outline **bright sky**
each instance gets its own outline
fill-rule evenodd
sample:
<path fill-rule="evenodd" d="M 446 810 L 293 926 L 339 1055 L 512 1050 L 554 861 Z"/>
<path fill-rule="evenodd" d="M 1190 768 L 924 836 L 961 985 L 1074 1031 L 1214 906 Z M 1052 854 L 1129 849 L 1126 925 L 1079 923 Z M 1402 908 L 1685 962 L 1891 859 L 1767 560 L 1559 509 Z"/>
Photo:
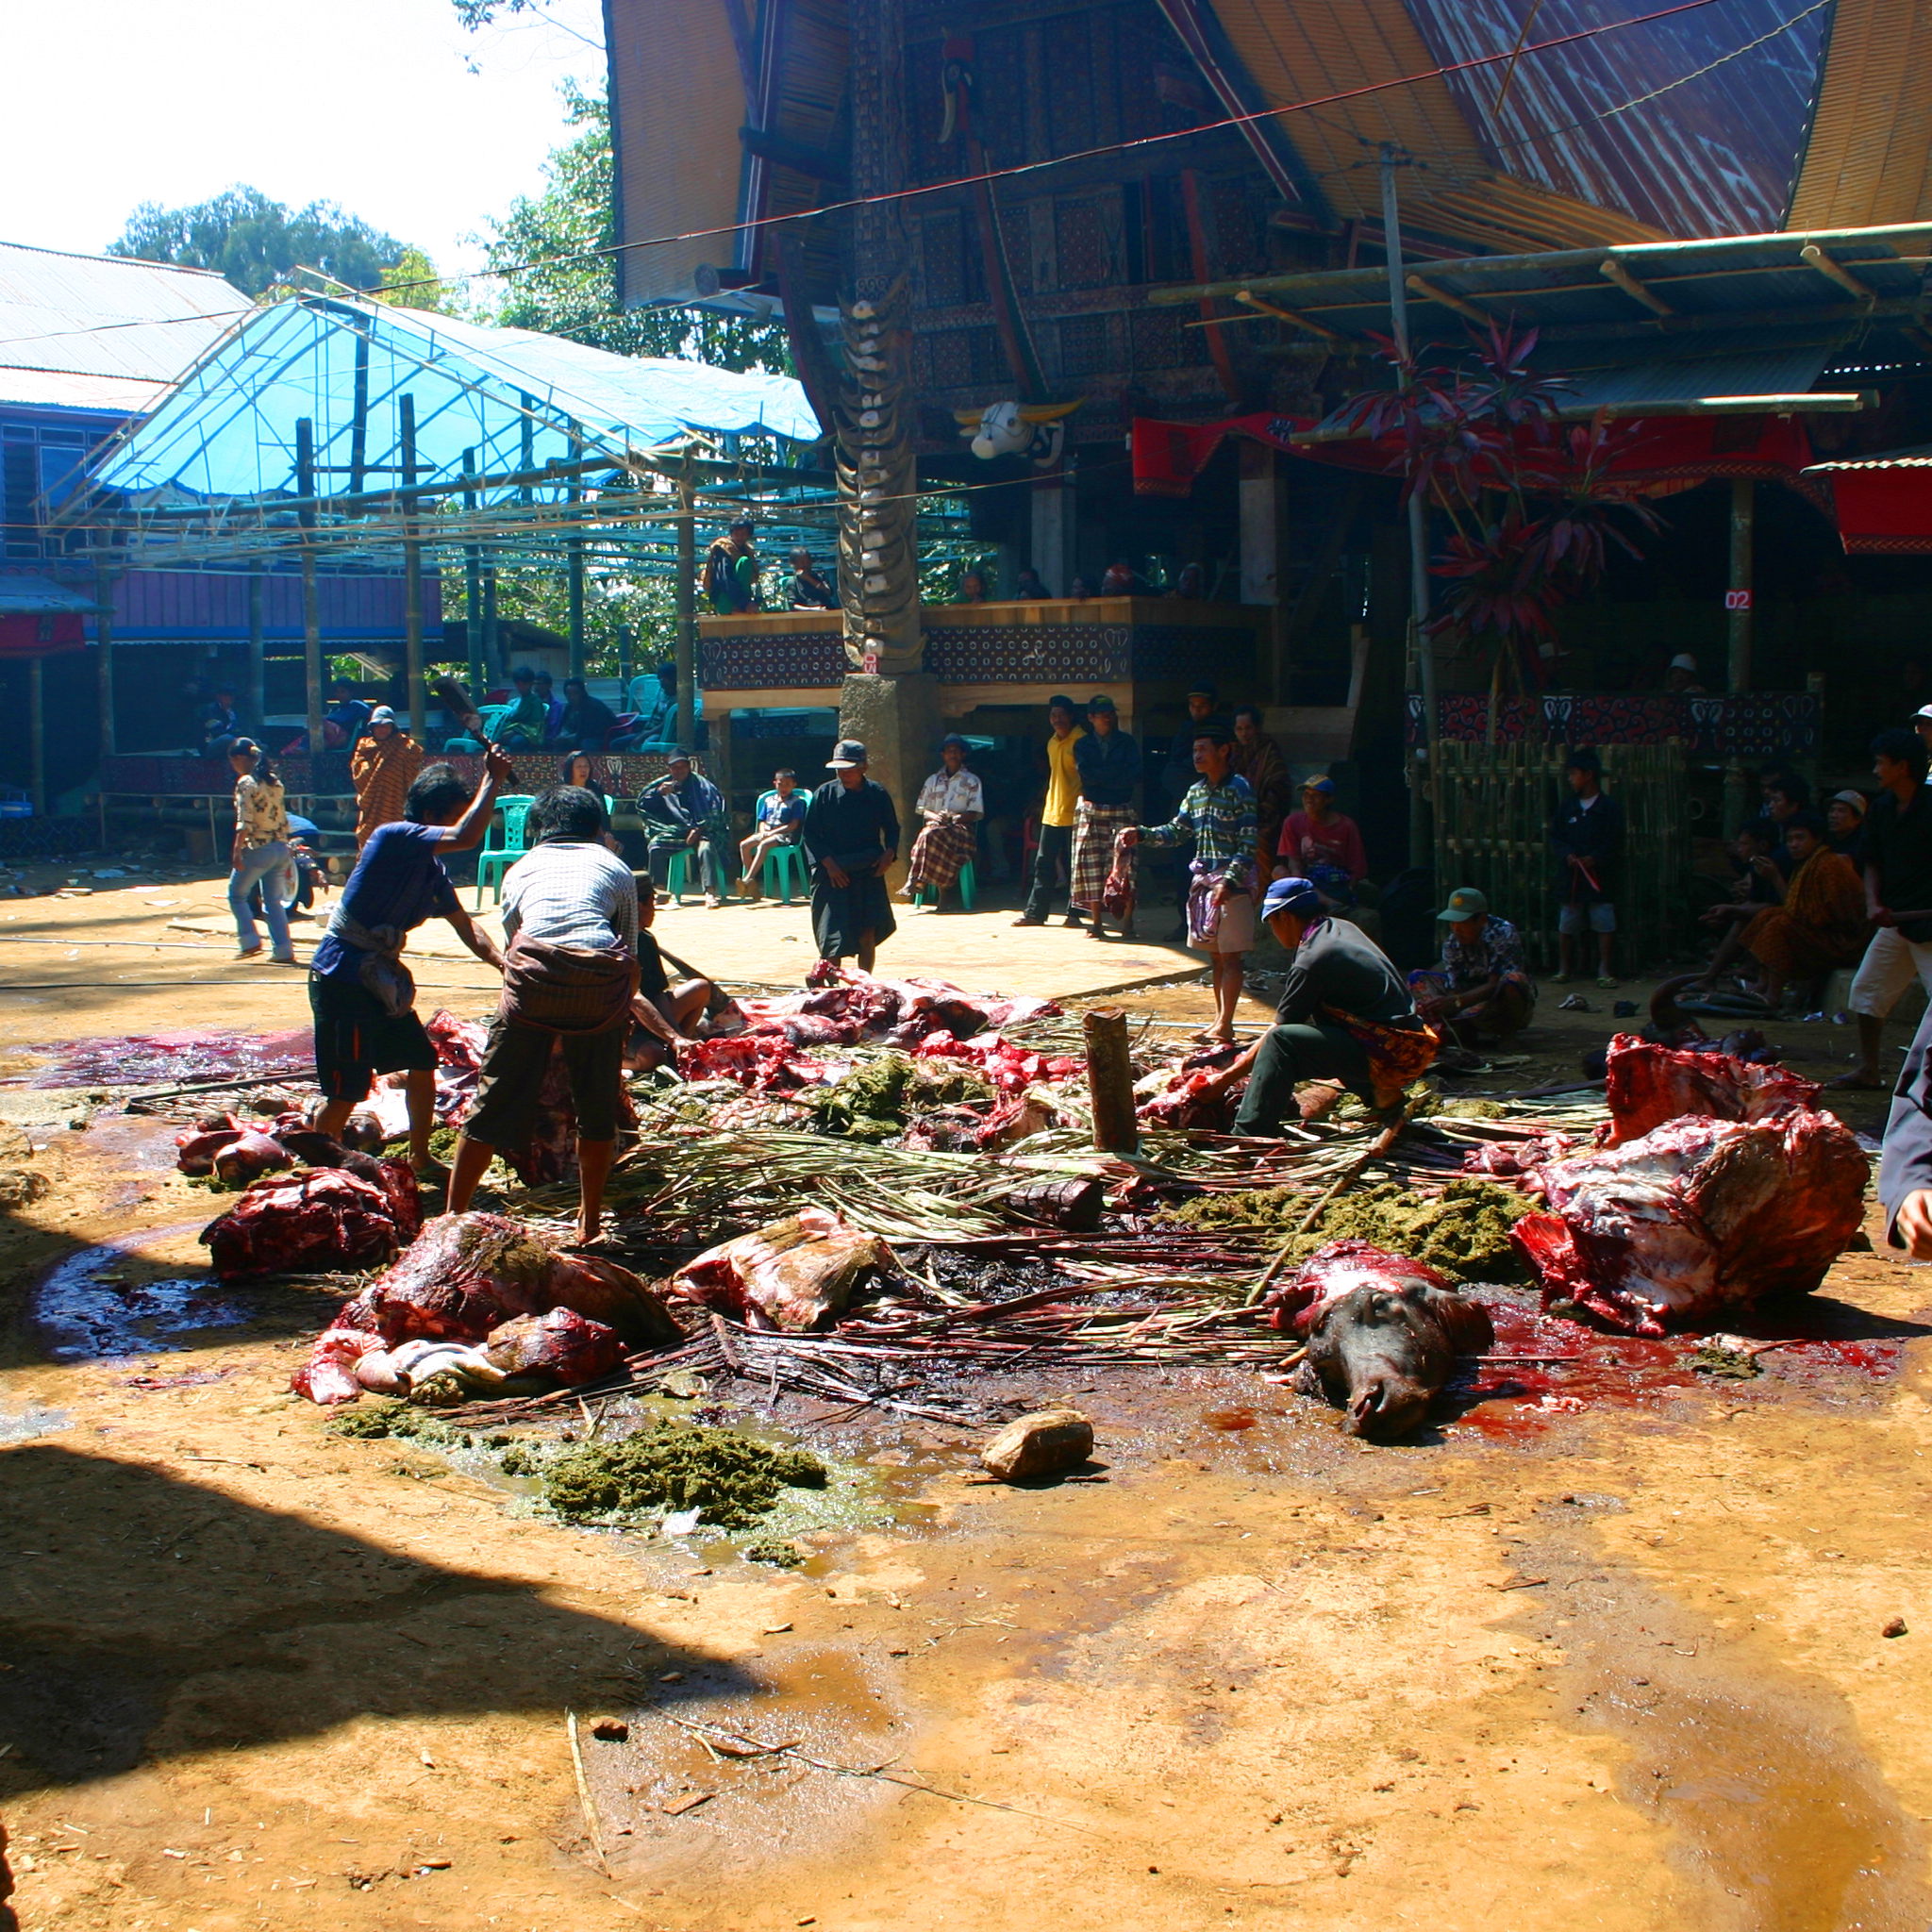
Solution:
<path fill-rule="evenodd" d="M 546 0 L 542 17 L 523 13 L 475 36 L 460 30 L 451 0 L 90 0 L 79 7 L 0 3 L 0 69 L 9 79 L 0 117 L 0 241 L 87 253 L 102 252 L 138 203 L 190 204 L 242 182 L 295 208 L 323 199 L 424 250 L 445 271 L 481 265 L 474 236 L 517 194 L 537 189 L 542 158 L 565 135 L 558 87 L 567 75 L 595 86 L 603 77 L 600 0 Z"/>

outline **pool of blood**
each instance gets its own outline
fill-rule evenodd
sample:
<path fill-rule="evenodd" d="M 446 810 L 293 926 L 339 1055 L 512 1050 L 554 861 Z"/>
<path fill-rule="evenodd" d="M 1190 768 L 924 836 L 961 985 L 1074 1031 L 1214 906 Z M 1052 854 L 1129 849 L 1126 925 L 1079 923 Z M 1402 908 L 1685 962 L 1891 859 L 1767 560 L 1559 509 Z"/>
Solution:
<path fill-rule="evenodd" d="M 176 1033 L 56 1041 L 21 1050 L 48 1057 L 48 1063 L 33 1073 L 0 1084 L 39 1088 L 189 1084 L 204 1081 L 306 1074 L 312 1071 L 312 1034 L 306 1028 L 256 1035 L 200 1029 Z"/>
<path fill-rule="evenodd" d="M 1601 1330 L 1540 1309 L 1531 1291 L 1484 1288 L 1476 1292 L 1491 1311 L 1496 1340 L 1482 1358 L 1471 1361 L 1443 1391 L 1443 1404 L 1455 1413 L 1452 1425 L 1510 1440 L 1540 1434 L 1561 1416 L 1597 1408 L 1653 1406 L 1699 1386 L 1713 1391 L 1749 1388 L 1757 1378 L 1731 1379 L 1700 1374 L 1691 1363 L 1708 1337 L 1694 1332 L 1653 1340 Z M 1840 1303 L 1809 1300 L 1738 1320 L 1723 1330 L 1758 1346 L 1770 1341 L 1779 1344 L 1756 1357 L 1761 1374 L 1813 1391 L 1856 1380 L 1886 1380 L 1898 1373 L 1907 1334 L 1854 1337 L 1833 1332 L 1860 1317 Z"/>

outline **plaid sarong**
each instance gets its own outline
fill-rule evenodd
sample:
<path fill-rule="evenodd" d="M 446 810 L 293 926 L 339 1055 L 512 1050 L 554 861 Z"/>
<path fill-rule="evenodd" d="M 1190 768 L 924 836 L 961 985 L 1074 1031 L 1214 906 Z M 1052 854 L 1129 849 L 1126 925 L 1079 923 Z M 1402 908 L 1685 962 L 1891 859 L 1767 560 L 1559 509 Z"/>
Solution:
<path fill-rule="evenodd" d="M 1379 1108 L 1389 1108 L 1401 1099 L 1407 1087 L 1433 1064 L 1441 1049 L 1441 1034 L 1426 1023 L 1414 1029 L 1364 1020 L 1332 1005 L 1324 1005 L 1323 1013 L 1361 1045 L 1369 1058 L 1374 1103 Z"/>
<path fill-rule="evenodd" d="M 1113 845 L 1117 832 L 1138 824 L 1137 815 L 1132 806 L 1098 806 L 1083 798 L 1078 802 L 1073 841 L 1069 907 L 1091 912 L 1101 907 L 1113 859 Z"/>
<path fill-rule="evenodd" d="M 976 858 L 976 839 L 973 825 L 934 822 L 924 825 L 913 842 L 904 891 L 908 900 L 927 887 L 939 892 L 956 884 L 965 865 Z"/>
<path fill-rule="evenodd" d="M 562 1034 L 591 1034 L 616 1025 L 628 1015 L 640 976 L 638 960 L 626 946 L 599 951 L 534 940 L 519 932 L 505 950 L 503 989 L 498 1016 L 505 1022 Z"/>

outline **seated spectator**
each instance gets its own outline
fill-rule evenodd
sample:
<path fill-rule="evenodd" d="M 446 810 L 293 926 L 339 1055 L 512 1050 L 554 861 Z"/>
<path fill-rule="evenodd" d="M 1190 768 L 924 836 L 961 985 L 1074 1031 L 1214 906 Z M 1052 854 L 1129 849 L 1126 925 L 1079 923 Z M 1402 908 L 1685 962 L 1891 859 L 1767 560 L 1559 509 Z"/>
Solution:
<path fill-rule="evenodd" d="M 1262 712 L 1251 704 L 1238 707 L 1231 715 L 1234 739 L 1232 770 L 1246 780 L 1255 796 L 1258 822 L 1257 881 L 1264 882 L 1272 876 L 1273 862 L 1291 794 L 1290 774 L 1276 740 L 1264 733 Z"/>
<path fill-rule="evenodd" d="M 584 749 L 575 749 L 565 754 L 559 761 L 557 781 L 558 785 L 587 791 L 598 799 L 608 814 L 612 798 L 598 774 L 596 762 L 591 754 Z"/>
<path fill-rule="evenodd" d="M 1663 688 L 1668 694 L 1703 694 L 1706 689 L 1699 680 L 1699 669 L 1695 658 L 1689 654 L 1678 654 L 1672 658 L 1665 674 Z"/>
<path fill-rule="evenodd" d="M 1733 879 L 1732 894 L 1699 914 L 1701 924 L 1716 929 L 1726 929 L 1750 918 L 1764 906 L 1781 903 L 1785 875 L 1773 858 L 1774 850 L 1780 841 L 1780 835 L 1768 817 L 1746 822 L 1732 842 L 1730 863 Z"/>
<path fill-rule="evenodd" d="M 801 546 L 790 553 L 793 573 L 790 588 L 790 605 L 792 609 L 836 609 L 841 607 L 835 588 L 816 568 L 810 552 Z"/>
<path fill-rule="evenodd" d="M 608 748 L 609 740 L 617 725 L 617 715 L 602 701 L 589 694 L 585 681 L 575 677 L 566 680 L 559 724 L 555 735 L 567 742 L 602 755 Z"/>
<path fill-rule="evenodd" d="M 236 693 L 230 685 L 218 685 L 214 690 L 212 702 L 203 708 L 200 717 L 200 751 L 206 757 L 226 757 L 233 742 L 242 733 L 241 718 L 235 703 Z"/>
<path fill-rule="evenodd" d="M 660 750 L 670 748 L 676 703 L 677 672 L 675 663 L 664 660 L 650 674 L 641 674 L 631 680 L 627 702 L 637 721 L 627 736 L 627 749 Z"/>
<path fill-rule="evenodd" d="M 958 591 L 955 603 L 965 605 L 980 605 L 989 602 L 988 590 L 983 575 L 977 571 L 967 571 L 960 576 Z"/>
<path fill-rule="evenodd" d="M 1053 594 L 1033 566 L 1024 566 L 1017 571 L 1015 596 L 1017 600 L 1035 601 L 1051 599 Z"/>
<path fill-rule="evenodd" d="M 1094 594 L 1088 581 L 1084 576 L 1076 575 L 1072 580 L 1068 595 L 1072 601 L 1087 601 Z"/>
<path fill-rule="evenodd" d="M 1102 597 L 1136 596 L 1144 597 L 1156 594 L 1144 576 L 1124 558 L 1108 564 L 1103 575 L 1100 591 Z"/>
<path fill-rule="evenodd" d="M 1863 793 L 1853 788 L 1836 792 L 1826 806 L 1827 840 L 1833 850 L 1856 858 L 1862 841 L 1868 801 Z"/>
<path fill-rule="evenodd" d="M 545 706 L 545 742 L 556 741 L 562 728 L 563 701 L 555 695 L 551 675 L 547 672 L 537 671 L 533 682 L 534 695 Z"/>
<path fill-rule="evenodd" d="M 1776 842 L 1771 855 L 1782 875 L 1789 879 L 1793 866 L 1784 836 L 1784 827 L 1795 814 L 1809 809 L 1811 802 L 1809 787 L 1800 775 L 1786 767 L 1766 771 L 1761 779 L 1761 791 L 1765 815 L 1775 826 Z"/>
<path fill-rule="evenodd" d="M 537 672 L 527 667 L 521 667 L 511 675 L 516 699 L 507 713 L 499 720 L 496 729 L 496 742 L 510 751 L 534 749 L 541 746 L 549 736 L 549 705 L 537 691 Z"/>
<path fill-rule="evenodd" d="M 650 859 L 654 880 L 660 891 L 668 889 L 671 858 L 679 849 L 689 852 L 695 860 L 708 906 L 715 908 L 723 905 L 724 889 L 729 884 L 732 851 L 728 812 L 720 789 L 695 771 L 691 752 L 679 746 L 670 755 L 667 776 L 641 791 L 636 805 L 641 816 L 649 822 Z"/>
<path fill-rule="evenodd" d="M 1356 884 L 1368 874 L 1365 851 L 1356 821 L 1334 808 L 1336 786 L 1326 775 L 1307 779 L 1301 788 L 1302 808 L 1288 815 L 1276 847 L 1275 877 L 1303 876 L 1311 880 L 1330 910 L 1353 905 Z"/>
<path fill-rule="evenodd" d="M 372 714 L 372 707 L 355 695 L 355 688 L 347 679 L 336 679 L 331 686 L 331 702 L 324 716 L 323 738 L 325 748 L 339 749 L 354 745 L 360 737 Z"/>
<path fill-rule="evenodd" d="M 1191 561 L 1182 568 L 1175 580 L 1172 593 L 1175 598 L 1198 601 L 1205 600 L 1207 595 L 1205 570 L 1199 561 Z"/>
<path fill-rule="evenodd" d="M 1521 1030 L 1533 1015 L 1538 987 L 1526 969 L 1521 934 L 1515 924 L 1489 912 L 1486 895 L 1473 887 L 1455 890 L 1437 917 L 1442 930 L 1441 959 L 1436 969 L 1410 974 L 1408 980 L 1420 1016 L 1448 1032 L 1465 1049 L 1494 1045 Z"/>
<path fill-rule="evenodd" d="M 1863 880 L 1856 864 L 1826 843 L 1823 818 L 1803 810 L 1787 821 L 1784 833 L 1793 867 L 1779 905 L 1763 907 L 1726 935 L 1701 984 L 1711 987 L 1740 953 L 1749 953 L 1762 969 L 1756 991 L 1775 1008 L 1790 982 L 1797 981 L 1807 990 L 1833 971 L 1858 963 L 1871 934 Z"/>
<path fill-rule="evenodd" d="M 797 846 L 801 841 L 803 825 L 808 800 L 797 790 L 795 773 L 788 767 L 774 774 L 773 790 L 758 801 L 753 832 L 740 845 L 741 870 L 739 884 L 740 894 L 753 898 L 760 897 L 759 874 L 764 858 L 778 845 Z"/>
<path fill-rule="evenodd" d="M 924 781 L 915 807 L 923 826 L 913 841 L 904 893 L 911 901 L 925 888 L 933 891 L 936 910 L 943 911 L 963 869 L 976 855 L 976 825 L 985 813 L 981 780 L 964 766 L 969 748 L 964 738 L 953 733 L 941 741 L 941 767 Z"/>

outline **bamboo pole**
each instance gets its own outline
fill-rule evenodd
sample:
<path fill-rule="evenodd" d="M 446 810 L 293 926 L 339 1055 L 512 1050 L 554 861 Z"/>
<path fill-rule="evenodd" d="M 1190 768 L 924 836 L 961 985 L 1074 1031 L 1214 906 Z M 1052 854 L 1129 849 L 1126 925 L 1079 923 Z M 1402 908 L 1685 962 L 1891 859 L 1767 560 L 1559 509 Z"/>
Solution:
<path fill-rule="evenodd" d="M 97 665 L 97 689 L 100 722 L 100 749 L 103 757 L 112 757 L 117 753 L 113 643 L 113 578 L 106 564 L 97 562 L 95 574 L 96 632 L 99 658 Z"/>
<path fill-rule="evenodd" d="M 324 681 L 319 602 L 314 548 L 305 540 L 300 555 L 308 745 L 311 760 L 323 751 Z M 306 499 L 313 495 L 314 458 L 314 420 L 305 417 L 296 421 L 296 463 L 298 494 Z M 298 513 L 305 535 L 313 529 L 315 517 L 312 509 Z"/>
<path fill-rule="evenodd" d="M 403 552 L 405 579 L 406 674 L 409 722 L 418 742 L 423 742 L 426 729 L 427 698 L 425 658 L 422 547 L 416 540 L 417 522 L 412 510 L 406 518 Z M 405 393 L 398 402 L 400 458 L 405 485 L 414 484 L 417 468 L 414 395 Z"/>
<path fill-rule="evenodd" d="M 1118 1007 L 1090 1009 L 1083 1022 L 1088 1065 L 1088 1080 L 1093 1113 L 1093 1146 L 1101 1152 L 1138 1154 L 1139 1141 L 1126 1014 Z"/>
<path fill-rule="evenodd" d="M 677 480 L 679 509 L 675 524 L 677 553 L 676 575 L 676 623 L 675 651 L 676 674 L 676 710 L 675 741 L 694 750 L 696 711 L 695 661 L 697 617 L 697 573 L 693 481 L 688 470 L 680 474 Z"/>
<path fill-rule="evenodd" d="M 470 700 L 480 707 L 488 688 L 483 669 L 482 634 L 481 546 L 472 543 L 465 546 L 465 628 Z M 462 454 L 465 479 L 473 477 L 476 468 L 476 450 L 471 447 Z M 474 488 L 463 491 L 464 510 L 474 512 L 478 499 Z"/>
<path fill-rule="evenodd" d="M 44 816 L 46 808 L 44 721 L 44 657 L 38 653 L 29 658 L 27 667 L 28 686 L 30 796 L 35 816 Z"/>

